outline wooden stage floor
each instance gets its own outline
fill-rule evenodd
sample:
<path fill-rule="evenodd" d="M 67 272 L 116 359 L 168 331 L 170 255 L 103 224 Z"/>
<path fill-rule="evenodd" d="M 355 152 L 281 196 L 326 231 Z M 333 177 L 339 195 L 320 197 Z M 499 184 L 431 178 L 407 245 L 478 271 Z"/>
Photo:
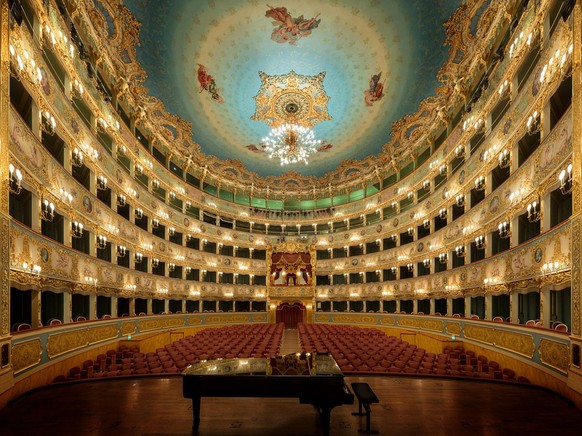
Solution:
<path fill-rule="evenodd" d="M 535 387 L 473 381 L 393 376 L 374 376 L 370 377 L 346 377 L 346 382 L 363 381 L 370 383 L 380 400 L 380 404 L 372 405 L 372 428 L 385 435 L 582 435 L 582 411 L 571 406 L 555 394 Z M 172 377 L 101 380 L 74 384 L 52 386 L 24 396 L 0 411 L 0 435 L 19 435 L 191 435 L 192 415 L 191 401 L 182 397 L 182 378 Z M 299 404 L 297 399 L 240 398 L 224 399 L 202 398 L 200 435 L 253 435 L 320 435 L 322 430 L 317 414 L 312 406 Z M 350 415 L 358 406 L 354 405 L 335 408 L 332 412 L 331 435 L 358 435 L 357 428 L 365 425 L 365 419 Z"/>

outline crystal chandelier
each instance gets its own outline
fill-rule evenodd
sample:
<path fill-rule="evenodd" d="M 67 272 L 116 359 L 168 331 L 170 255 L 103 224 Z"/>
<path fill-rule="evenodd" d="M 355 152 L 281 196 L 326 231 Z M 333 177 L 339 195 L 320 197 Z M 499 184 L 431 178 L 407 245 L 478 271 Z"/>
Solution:
<path fill-rule="evenodd" d="M 303 163 L 308 164 L 308 158 L 311 154 L 316 152 L 318 147 L 321 145 L 321 140 L 316 140 L 312 129 L 296 124 L 282 124 L 279 127 L 272 129 L 269 135 L 263 139 L 265 150 L 268 154 L 269 158 L 279 158 L 281 166 L 290 164 Z"/>

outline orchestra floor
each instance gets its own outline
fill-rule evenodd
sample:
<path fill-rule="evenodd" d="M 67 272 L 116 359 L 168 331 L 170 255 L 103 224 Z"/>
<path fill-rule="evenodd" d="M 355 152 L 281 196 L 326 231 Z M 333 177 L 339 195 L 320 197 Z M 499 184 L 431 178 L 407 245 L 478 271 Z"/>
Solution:
<path fill-rule="evenodd" d="M 529 386 L 473 381 L 393 376 L 376 376 L 372 377 L 346 377 L 346 382 L 367 381 L 380 399 L 380 404 L 372 405 L 372 428 L 385 435 L 478 435 L 517 434 L 540 435 L 546 434 L 579 435 L 582 427 L 582 413 L 551 392 Z M 39 390 L 16 401 L 0 411 L 0 434 L 5 435 L 131 435 L 191 435 L 192 413 L 190 400 L 182 398 L 182 381 L 180 376 L 169 377 L 101 380 L 82 383 L 53 386 Z M 200 435 L 320 435 L 322 429 L 315 410 L 311 406 L 299 404 L 296 399 L 239 398 L 202 398 Z M 365 425 L 365 419 L 350 415 L 358 406 L 354 404 L 333 409 L 331 423 L 331 435 L 356 435 L 359 427 Z"/>

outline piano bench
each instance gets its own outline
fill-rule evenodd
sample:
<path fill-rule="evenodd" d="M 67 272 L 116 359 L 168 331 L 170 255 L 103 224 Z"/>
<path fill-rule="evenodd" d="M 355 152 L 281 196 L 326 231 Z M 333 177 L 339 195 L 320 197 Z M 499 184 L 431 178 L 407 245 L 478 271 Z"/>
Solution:
<path fill-rule="evenodd" d="M 359 411 L 351 414 L 355 416 L 366 416 L 366 429 L 358 429 L 358 433 L 372 434 L 376 434 L 380 431 L 370 429 L 371 423 L 370 424 L 371 416 L 371 403 L 379 403 L 379 400 L 371 388 L 368 383 L 351 383 L 352 389 L 358 400 L 359 407 Z M 362 406 L 365 410 L 365 413 L 362 412 Z"/>

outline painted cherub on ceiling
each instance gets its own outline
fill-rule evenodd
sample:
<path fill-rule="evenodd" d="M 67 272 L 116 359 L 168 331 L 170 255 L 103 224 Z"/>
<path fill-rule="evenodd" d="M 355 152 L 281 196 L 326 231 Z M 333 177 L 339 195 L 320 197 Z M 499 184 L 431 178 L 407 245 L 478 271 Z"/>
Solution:
<path fill-rule="evenodd" d="M 380 82 L 382 72 L 371 76 L 369 84 L 369 88 L 364 91 L 364 101 L 367 106 L 373 106 L 373 103 L 381 99 L 384 95 L 384 82 Z"/>
<path fill-rule="evenodd" d="M 224 99 L 219 93 L 220 91 L 216 84 L 215 80 L 211 75 L 207 73 L 205 65 L 198 64 L 197 77 L 199 82 L 200 88 L 199 92 L 206 91 L 210 94 L 213 100 L 219 103 L 223 103 Z"/>
<path fill-rule="evenodd" d="M 321 19 L 318 19 L 319 13 L 310 19 L 305 19 L 303 14 L 296 18 L 292 17 L 285 7 L 275 7 L 267 5 L 270 9 L 266 11 L 265 16 L 275 19 L 272 23 L 275 27 L 272 32 L 271 39 L 278 43 L 287 43 L 294 45 L 302 37 L 309 36 L 315 28 L 319 26 Z"/>

